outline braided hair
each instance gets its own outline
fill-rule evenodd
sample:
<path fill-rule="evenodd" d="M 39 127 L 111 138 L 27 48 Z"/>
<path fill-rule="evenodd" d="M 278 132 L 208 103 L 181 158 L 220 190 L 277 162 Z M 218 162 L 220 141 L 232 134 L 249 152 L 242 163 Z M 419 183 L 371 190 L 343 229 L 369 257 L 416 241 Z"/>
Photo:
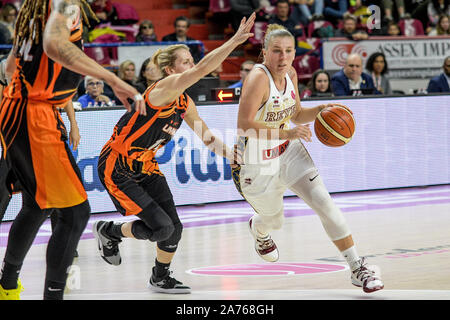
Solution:
<path fill-rule="evenodd" d="M 42 35 L 48 16 L 49 12 L 48 8 L 49 0 L 25 0 L 18 14 L 16 22 L 14 40 L 14 46 L 16 49 L 20 48 L 25 41 L 34 39 L 35 45 L 41 41 Z M 86 0 L 79 0 L 81 4 L 81 8 L 80 8 L 84 22 L 89 26 L 90 26 L 88 14 L 96 19 L 97 19 L 95 14 Z M 88 12 L 86 14 L 86 8 Z"/>

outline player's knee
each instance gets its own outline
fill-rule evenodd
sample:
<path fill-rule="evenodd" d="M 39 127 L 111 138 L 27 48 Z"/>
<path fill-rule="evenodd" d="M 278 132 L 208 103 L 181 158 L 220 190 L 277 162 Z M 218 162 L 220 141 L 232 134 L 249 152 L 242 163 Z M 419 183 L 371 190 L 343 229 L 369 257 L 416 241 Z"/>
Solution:
<path fill-rule="evenodd" d="M 69 221 L 73 222 L 71 228 L 72 232 L 81 233 L 83 232 L 87 224 L 90 217 L 91 211 L 91 209 L 88 201 L 87 200 L 82 203 L 78 205 L 71 208 L 72 209 L 71 211 L 73 215 L 73 219 L 65 219 L 65 214 L 67 213 L 62 213 L 62 219 L 59 219 L 65 221 Z"/>
<path fill-rule="evenodd" d="M 174 230 L 171 236 L 167 239 L 163 241 L 158 242 L 158 248 L 159 248 L 164 251 L 169 252 L 175 252 L 178 246 L 178 244 L 181 239 L 183 227 L 181 223 L 177 223 L 173 225 L 174 229 Z"/>
<path fill-rule="evenodd" d="M 171 236 L 175 229 L 172 224 L 164 225 L 158 227 L 154 229 L 149 228 L 146 223 L 140 220 L 138 220 L 132 223 L 131 232 L 136 239 L 143 240 L 149 240 L 155 242 L 162 241 L 167 239 Z"/>
<path fill-rule="evenodd" d="M 175 228 L 172 223 L 168 225 L 165 225 L 153 230 L 153 236 L 149 239 L 152 241 L 158 242 L 166 240 L 170 238 L 174 232 Z"/>

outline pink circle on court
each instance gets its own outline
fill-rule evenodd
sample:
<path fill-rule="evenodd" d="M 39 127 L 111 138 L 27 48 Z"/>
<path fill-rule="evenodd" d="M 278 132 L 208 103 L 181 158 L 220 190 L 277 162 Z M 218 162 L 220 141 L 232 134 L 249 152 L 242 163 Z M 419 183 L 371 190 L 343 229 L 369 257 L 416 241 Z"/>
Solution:
<path fill-rule="evenodd" d="M 189 273 L 198 275 L 221 276 L 270 276 L 293 275 L 306 274 L 325 273 L 342 271 L 348 268 L 347 266 L 334 264 L 304 263 L 262 263 L 258 264 L 239 264 L 231 265 L 215 266 L 196 268 L 186 271 Z"/>

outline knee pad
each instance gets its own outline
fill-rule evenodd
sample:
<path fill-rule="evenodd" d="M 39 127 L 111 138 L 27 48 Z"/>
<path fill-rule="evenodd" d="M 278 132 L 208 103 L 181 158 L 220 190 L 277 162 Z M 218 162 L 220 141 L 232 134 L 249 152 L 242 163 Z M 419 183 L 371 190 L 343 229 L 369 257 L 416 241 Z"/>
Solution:
<path fill-rule="evenodd" d="M 324 228 L 331 240 L 335 240 L 343 238 L 349 235 L 350 231 L 341 210 L 337 207 L 332 199 L 326 189 L 321 187 L 316 187 L 311 192 L 312 198 L 314 202 L 314 210 L 319 216 L 321 220 L 322 224 Z"/>
<path fill-rule="evenodd" d="M 165 225 L 167 226 L 163 226 L 155 230 L 153 230 L 153 234 L 151 238 L 150 237 L 150 241 L 158 242 L 167 240 L 168 239 L 173 235 L 175 228 L 173 225 Z"/>
<path fill-rule="evenodd" d="M 315 212 L 319 217 L 324 228 L 331 240 L 335 240 L 343 238 L 349 235 L 350 231 L 341 211 L 335 204 L 325 186 L 320 176 L 316 177 L 311 181 L 310 176 L 306 175 L 290 188 L 306 202 Z"/>
<path fill-rule="evenodd" d="M 131 231 L 135 238 L 141 240 L 149 240 L 155 242 L 162 241 L 168 239 L 171 235 L 173 233 L 174 229 L 173 225 L 167 225 L 159 227 L 154 230 L 147 226 L 146 223 L 140 220 L 137 220 L 132 223 Z"/>
<path fill-rule="evenodd" d="M 167 252 L 174 252 L 177 250 L 178 244 L 181 239 L 183 227 L 181 223 L 177 223 L 173 225 L 174 229 L 173 233 L 172 234 L 168 239 L 161 241 L 160 240 L 157 244 L 159 249 L 160 249 Z"/>

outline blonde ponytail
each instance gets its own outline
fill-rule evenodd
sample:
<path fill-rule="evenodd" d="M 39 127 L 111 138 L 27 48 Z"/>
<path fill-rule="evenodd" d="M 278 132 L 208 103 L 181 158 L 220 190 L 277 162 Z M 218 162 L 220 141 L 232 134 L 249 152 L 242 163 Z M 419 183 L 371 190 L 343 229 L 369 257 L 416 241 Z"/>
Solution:
<path fill-rule="evenodd" d="M 158 49 L 153 55 L 151 60 L 159 69 L 163 77 L 163 78 L 167 76 L 166 67 L 173 67 L 176 59 L 176 51 L 180 49 L 184 49 L 189 51 L 189 47 L 184 44 L 177 44 L 175 45 L 171 45 L 166 48 Z"/>
<path fill-rule="evenodd" d="M 271 42 L 272 38 L 277 37 L 291 37 L 294 41 L 295 43 L 295 39 L 294 37 L 284 26 L 277 24 L 271 24 L 267 27 L 264 39 L 263 47 L 267 50 L 270 42 Z"/>

